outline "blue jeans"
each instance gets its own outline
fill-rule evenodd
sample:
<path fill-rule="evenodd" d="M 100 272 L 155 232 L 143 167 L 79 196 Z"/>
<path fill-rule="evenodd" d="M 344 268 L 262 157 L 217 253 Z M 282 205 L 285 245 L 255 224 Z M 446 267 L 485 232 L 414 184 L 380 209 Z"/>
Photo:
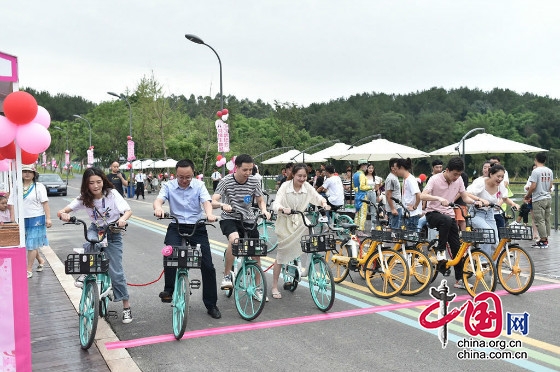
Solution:
<path fill-rule="evenodd" d="M 415 216 L 410 216 L 406 221 L 406 229 L 412 231 L 417 230 L 419 222 L 420 216 L 421 215 L 417 215 Z"/>
<path fill-rule="evenodd" d="M 401 221 L 402 221 L 403 212 L 401 208 L 398 208 L 397 211 L 398 212 L 396 216 L 392 214 L 390 210 L 387 212 L 389 224 L 390 229 L 400 229 L 402 225 Z"/>
<path fill-rule="evenodd" d="M 470 214 L 473 215 L 472 222 L 472 227 L 479 229 L 490 229 L 494 230 L 495 238 L 497 243 L 491 244 L 479 244 L 480 248 L 491 257 L 497 245 L 498 239 L 499 241 L 497 223 L 494 212 L 491 210 L 487 211 L 475 208 L 471 208 Z"/>
<path fill-rule="evenodd" d="M 123 245 L 122 240 L 122 236 L 121 232 L 115 233 L 109 230 L 107 233 L 107 238 L 108 245 L 104 249 L 106 256 L 109 260 L 109 269 L 108 273 L 110 278 L 111 278 L 114 297 L 113 301 L 116 302 L 129 299 L 126 279 L 122 263 Z M 87 235 L 89 239 L 98 239 L 97 228 L 95 224 L 90 224 Z M 99 244 L 96 244 L 95 250 L 99 252 Z"/>
<path fill-rule="evenodd" d="M 191 237 L 187 238 L 188 243 L 192 246 L 200 245 L 202 257 L 201 266 L 203 303 L 208 310 L 217 305 L 217 296 L 216 271 L 212 261 L 212 257 L 206 227 L 205 225 L 197 226 L 195 234 Z M 177 224 L 171 223 L 168 227 L 164 242 L 167 245 L 176 246 L 180 246 L 183 238 L 179 234 L 177 230 Z M 164 267 L 165 278 L 164 291 L 172 295 L 174 289 L 176 272 L 177 268 L 171 267 Z M 193 231 L 194 225 L 180 224 L 181 232 L 189 234 Z"/>

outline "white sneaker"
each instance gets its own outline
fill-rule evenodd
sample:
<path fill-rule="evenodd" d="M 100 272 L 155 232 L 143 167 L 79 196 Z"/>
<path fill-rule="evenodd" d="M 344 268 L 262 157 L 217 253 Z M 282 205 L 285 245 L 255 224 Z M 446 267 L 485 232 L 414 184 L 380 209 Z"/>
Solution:
<path fill-rule="evenodd" d="M 233 287 L 232 281 L 232 277 L 231 273 L 229 274 L 224 276 L 224 277 L 221 284 L 221 289 L 223 290 L 232 289 Z"/>
<path fill-rule="evenodd" d="M 254 297 L 256 301 L 262 302 L 263 294 L 263 292 L 261 288 L 258 288 L 255 292 Z M 269 302 L 269 299 L 267 295 L 264 302 Z"/>
<path fill-rule="evenodd" d="M 437 251 L 436 254 L 437 261 L 439 261 L 446 260 L 447 258 L 445 252 L 446 251 Z"/>
<path fill-rule="evenodd" d="M 454 284 L 454 288 L 461 289 L 466 289 L 465 283 L 464 283 L 462 279 L 460 279 Z M 474 287 L 469 283 L 467 281 L 467 283 L 469 287 L 470 288 Z"/>
<path fill-rule="evenodd" d="M 74 283 L 75 287 L 79 288 L 83 288 L 83 283 L 86 276 L 87 275 L 83 274 L 76 279 Z"/>
<path fill-rule="evenodd" d="M 122 323 L 127 324 L 131 322 L 132 322 L 133 318 L 132 318 L 130 306 L 129 308 L 123 309 Z"/>
<path fill-rule="evenodd" d="M 511 221 L 510 226 L 516 226 L 521 225 L 521 223 L 516 221 L 512 222 Z"/>

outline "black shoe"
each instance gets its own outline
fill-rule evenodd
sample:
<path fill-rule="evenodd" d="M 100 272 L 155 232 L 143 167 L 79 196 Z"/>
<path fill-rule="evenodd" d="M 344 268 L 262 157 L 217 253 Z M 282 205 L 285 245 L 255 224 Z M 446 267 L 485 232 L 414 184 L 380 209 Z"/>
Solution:
<path fill-rule="evenodd" d="M 207 313 L 213 318 L 215 319 L 219 319 L 221 318 L 221 314 L 219 310 L 216 306 L 211 307 L 213 308 L 208 309 Z"/>
<path fill-rule="evenodd" d="M 159 296 L 161 300 L 161 302 L 168 303 L 172 302 L 172 295 L 165 291 L 161 291 L 163 292 L 160 292 Z"/>

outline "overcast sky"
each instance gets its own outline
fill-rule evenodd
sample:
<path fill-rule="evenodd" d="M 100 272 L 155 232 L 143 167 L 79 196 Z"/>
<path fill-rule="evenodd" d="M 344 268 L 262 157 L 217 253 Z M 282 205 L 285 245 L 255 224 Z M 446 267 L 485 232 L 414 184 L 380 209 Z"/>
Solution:
<path fill-rule="evenodd" d="M 127 88 L 133 90 L 141 78 L 153 74 L 169 94 L 216 95 L 219 91 L 219 67 L 217 58 L 209 48 L 189 42 L 183 35 L 190 33 L 197 35 L 217 51 L 223 63 L 223 93 L 242 99 L 288 102 L 306 106 L 314 102 L 323 102 L 364 92 L 407 93 L 438 87 L 449 89 L 463 86 L 488 90 L 498 87 L 560 98 L 560 1 L 460 0 L 393 1 L 283 0 L 190 1 L 186 0 L 131 1 L 107 0 L 9 0 L 0 5 L 1 22 L 0 51 L 18 56 L 20 69 L 20 86 L 83 97 L 94 102 L 112 100 L 107 91 L 124 92 Z"/>

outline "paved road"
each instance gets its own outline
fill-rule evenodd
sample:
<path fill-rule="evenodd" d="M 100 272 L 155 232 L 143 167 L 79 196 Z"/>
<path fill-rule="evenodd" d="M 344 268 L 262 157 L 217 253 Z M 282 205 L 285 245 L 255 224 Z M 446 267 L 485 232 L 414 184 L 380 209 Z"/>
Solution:
<path fill-rule="evenodd" d="M 529 335 L 508 337 L 504 333 L 498 338 L 507 342 L 515 338 L 521 340 L 521 347 L 507 350 L 527 352 L 528 360 L 459 360 L 458 352 L 472 357 L 484 349 L 457 347 L 465 339 L 470 339 L 463 324 L 463 314 L 449 325 L 449 345 L 443 349 L 435 331 L 429 331 L 419 326 L 418 317 L 428 301 L 433 301 L 427 292 L 415 297 L 402 297 L 385 300 L 373 297 L 358 274 L 337 287 L 337 300 L 328 314 L 321 313 L 312 302 L 308 289 L 302 285 L 293 293 L 284 292 L 281 300 L 270 299 L 260 317 L 252 322 L 246 322 L 237 314 L 233 300 L 220 293 L 218 305 L 223 316 L 217 321 L 207 315 L 201 299 L 201 290 L 193 291 L 186 337 L 193 337 L 175 342 L 172 337 L 170 305 L 159 302 L 158 294 L 163 288 L 163 280 L 151 285 L 129 287 L 134 321 L 124 326 L 120 321 L 110 320 L 110 325 L 120 340 L 126 341 L 129 353 L 142 371 L 227 370 L 343 370 L 348 371 L 395 370 L 429 371 L 443 368 L 450 371 L 487 370 L 503 371 L 534 370 L 560 370 L 560 345 L 558 308 L 560 304 L 560 281 L 556 279 L 560 270 L 548 269 L 547 275 L 536 279 L 531 291 L 521 296 L 505 295 L 499 286 L 504 312 L 529 313 Z M 129 200 L 134 213 L 126 236 L 124 261 L 128 282 L 132 284 L 147 283 L 157 279 L 162 270 L 161 251 L 166 225 L 153 218 L 151 204 L 154 195 L 147 195 L 145 200 Z M 62 261 L 72 247 L 82 244 L 79 229 L 56 222 L 49 232 L 50 245 Z M 223 267 L 221 256 L 226 242 L 218 229 L 209 228 L 215 264 L 220 280 Z M 50 202 L 53 214 L 78 193 L 78 180 L 72 180 L 68 198 L 51 197 Z M 465 292 L 457 290 L 458 298 L 450 307 L 458 307 L 469 298 Z M 267 267 L 273 262 L 271 257 L 262 262 Z M 552 244 L 550 251 L 559 249 L 560 244 Z M 111 304 L 113 310 L 120 310 L 120 304 Z M 116 342 L 115 347 L 124 346 Z"/>

